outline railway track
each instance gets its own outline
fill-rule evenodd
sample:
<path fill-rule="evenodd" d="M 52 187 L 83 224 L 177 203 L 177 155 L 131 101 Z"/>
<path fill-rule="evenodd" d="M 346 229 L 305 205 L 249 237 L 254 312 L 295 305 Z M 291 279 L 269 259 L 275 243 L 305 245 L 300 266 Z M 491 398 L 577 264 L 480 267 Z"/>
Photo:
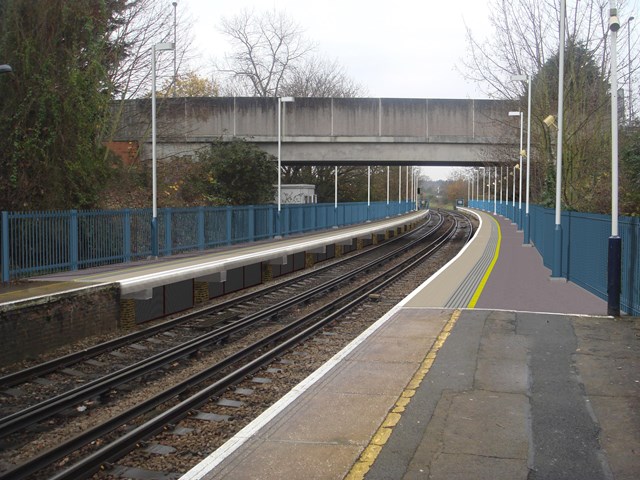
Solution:
<path fill-rule="evenodd" d="M 310 286 L 311 278 L 300 279 L 296 294 L 279 286 L 289 298 L 250 313 L 235 304 L 236 313 L 217 323 L 213 322 L 215 329 L 175 347 L 61 395 L 21 410 L 0 420 L 0 436 L 9 438 L 41 422 L 76 406 L 94 408 L 97 403 L 109 404 L 112 393 L 123 385 L 195 356 L 205 348 L 212 348 L 220 355 L 206 367 L 177 383 L 71 438 L 59 442 L 44 453 L 36 456 L 1 474 L 0 478 L 43 478 L 50 475 L 73 456 L 73 466 L 56 474 L 52 478 L 85 478 L 129 452 L 146 439 L 161 431 L 174 430 L 178 422 L 240 382 L 247 378 L 330 323 L 346 316 L 371 299 L 379 299 L 384 288 L 386 298 L 406 295 L 405 290 L 411 286 L 393 287 L 399 283 L 416 283 L 410 273 L 457 234 L 461 245 L 468 241 L 472 231 L 468 221 L 451 213 L 452 217 L 445 220 L 443 214 L 438 222 L 419 236 L 414 232 L 402 247 L 368 261 L 356 268 L 346 262 L 339 268 L 326 268 L 331 279 L 319 281 L 317 286 Z M 176 325 L 193 329 L 194 322 L 211 322 L 209 310 L 203 320 L 191 314 Z M 266 323 L 266 332 L 255 338 L 245 335 L 248 327 Z M 241 337 L 246 343 L 227 354 L 224 346 Z M 440 232 L 437 238 L 418 248 L 436 229 Z M 388 266 L 384 273 L 374 270 L 386 262 Z M 108 446 L 96 450 L 88 445 L 104 444 Z M 408 255 L 402 252 L 408 249 L 419 250 Z M 402 255 L 411 257 L 391 262 Z M 151 416 L 146 422 L 138 419 Z M 262 299 L 274 293 L 268 292 Z M 348 272 L 337 272 L 340 268 Z"/>

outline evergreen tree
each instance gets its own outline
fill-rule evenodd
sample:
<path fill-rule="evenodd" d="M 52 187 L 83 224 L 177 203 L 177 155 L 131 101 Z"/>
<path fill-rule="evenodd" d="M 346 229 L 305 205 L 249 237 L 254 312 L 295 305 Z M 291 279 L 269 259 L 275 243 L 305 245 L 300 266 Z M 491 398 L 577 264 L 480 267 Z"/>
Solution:
<path fill-rule="evenodd" d="M 0 182 L 0 208 L 8 210 L 61 209 L 89 207 L 93 204 L 110 169 L 106 162 L 100 134 L 110 101 L 110 86 L 107 79 L 113 53 L 109 41 L 115 13 L 125 8 L 125 0 L 79 0 L 72 2 L 61 0 L 4 0 L 0 4 L 0 49 L 4 62 L 12 65 L 13 73 L 0 79 L 0 167 L 3 172 Z"/>

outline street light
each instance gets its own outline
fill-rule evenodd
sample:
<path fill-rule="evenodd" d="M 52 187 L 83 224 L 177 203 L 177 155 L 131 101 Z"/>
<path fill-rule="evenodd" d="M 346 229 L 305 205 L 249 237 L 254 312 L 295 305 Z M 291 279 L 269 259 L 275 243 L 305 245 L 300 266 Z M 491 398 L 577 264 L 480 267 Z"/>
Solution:
<path fill-rule="evenodd" d="M 620 316 L 621 264 L 621 239 L 618 233 L 618 89 L 617 66 L 617 32 L 620 27 L 615 0 L 610 0 L 610 17 L 609 26 L 611 37 L 611 94 L 612 148 L 612 175 L 611 206 L 612 210 L 611 217 L 611 235 L 608 242 L 608 283 L 607 287 L 608 315 Z"/>
<path fill-rule="evenodd" d="M 630 22 L 636 17 L 630 16 L 627 21 L 628 50 L 628 59 L 629 93 L 629 100 L 628 98 L 629 106 L 629 123 L 630 125 L 633 118 L 633 101 L 632 78 L 632 68 L 631 45 L 631 40 L 630 35 L 631 29 Z"/>
<path fill-rule="evenodd" d="M 277 120 L 278 125 L 277 129 L 278 139 L 278 162 L 277 166 L 278 178 L 278 200 L 277 205 L 278 209 L 277 214 L 277 237 L 281 236 L 281 137 L 281 133 L 282 113 L 281 112 L 283 103 L 289 103 L 295 101 L 294 97 L 278 97 Z"/>
<path fill-rule="evenodd" d="M 558 106 L 557 110 L 558 118 L 556 169 L 555 216 L 554 241 L 552 271 L 551 278 L 562 278 L 562 237 L 561 214 L 562 163 L 563 115 L 564 67 L 565 33 L 565 20 L 566 0 L 561 0 L 560 19 L 559 65 L 558 84 Z"/>
<path fill-rule="evenodd" d="M 173 68 L 174 72 L 173 85 L 173 97 L 176 97 L 177 79 L 177 50 L 175 47 L 177 44 L 177 0 L 172 2 L 174 13 L 174 44 L 173 52 L 174 50 L 173 61 Z"/>
<path fill-rule="evenodd" d="M 526 81 L 527 83 L 528 96 L 527 111 L 527 144 L 525 153 L 526 159 L 526 195 L 525 214 L 523 244 L 528 246 L 530 243 L 530 217 L 529 212 L 530 200 L 530 160 L 531 150 L 530 146 L 531 140 L 531 75 L 512 75 L 512 81 Z"/>
<path fill-rule="evenodd" d="M 157 216 L 157 169 L 156 146 L 156 52 L 161 51 L 174 50 L 174 43 L 157 43 L 152 46 L 152 198 L 153 206 L 151 226 L 152 240 L 152 256 L 157 258 L 159 250 Z"/>
<path fill-rule="evenodd" d="M 12 71 L 12 69 L 10 65 L 6 64 L 2 64 L 1 66 L 0 64 L 0 74 L 7 73 L 11 73 Z"/>
<path fill-rule="evenodd" d="M 522 174 L 523 152 L 523 112 L 519 111 L 511 111 L 507 114 L 510 116 L 520 116 L 520 138 L 519 161 L 519 167 L 521 173 L 519 177 L 519 194 L 517 223 L 518 227 L 517 228 L 518 230 L 522 229 L 522 208 L 521 210 L 522 202 Z"/>
<path fill-rule="evenodd" d="M 515 185 L 516 179 L 516 171 L 520 168 L 517 162 L 514 166 L 513 173 L 513 185 L 512 204 L 513 216 L 512 220 L 513 220 L 512 224 L 516 224 L 516 217 L 515 198 L 515 193 L 516 189 Z"/>

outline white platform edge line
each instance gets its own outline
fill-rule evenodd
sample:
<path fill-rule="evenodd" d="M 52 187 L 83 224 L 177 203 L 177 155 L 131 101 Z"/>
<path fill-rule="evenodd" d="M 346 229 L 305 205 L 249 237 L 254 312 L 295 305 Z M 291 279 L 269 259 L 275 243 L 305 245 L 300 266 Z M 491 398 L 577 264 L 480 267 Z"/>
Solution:
<path fill-rule="evenodd" d="M 175 267 L 164 271 L 142 274 L 135 277 L 118 280 L 112 280 L 120 283 L 123 294 L 137 291 L 138 286 L 152 279 L 161 284 L 164 280 L 181 274 L 197 276 L 206 273 L 233 268 L 234 264 L 268 256 L 278 256 L 291 254 L 306 248 L 313 248 L 320 245 L 340 242 L 342 240 L 367 233 L 372 233 L 379 229 L 384 230 L 409 221 L 417 220 L 426 215 L 430 210 L 416 212 L 405 218 L 392 219 L 379 224 L 374 228 L 370 225 L 361 226 L 356 230 L 349 232 L 343 232 L 333 235 L 282 246 L 277 245 L 269 249 L 245 254 L 239 256 L 208 261 L 201 263 L 179 267 Z"/>
<path fill-rule="evenodd" d="M 459 208 L 459 209 L 467 212 L 477 217 L 479 221 L 479 226 L 476 232 L 472 238 L 460 251 L 460 252 L 418 287 L 405 298 L 407 302 L 418 294 L 422 290 L 435 280 L 450 266 L 460 258 L 477 238 L 479 232 L 483 225 L 482 217 L 473 211 L 463 208 Z M 437 308 L 445 308 L 443 307 L 434 307 Z"/>
<path fill-rule="evenodd" d="M 476 311 L 489 311 L 513 313 L 524 314 L 546 315 L 591 318 L 596 318 L 611 319 L 616 317 L 600 314 L 585 314 L 577 313 L 555 312 L 532 311 L 492 308 L 472 308 L 474 309 L 463 307 L 424 307 L 420 306 L 414 307 L 403 307 L 408 310 L 422 310 L 426 309 L 431 310 L 449 310 Z"/>

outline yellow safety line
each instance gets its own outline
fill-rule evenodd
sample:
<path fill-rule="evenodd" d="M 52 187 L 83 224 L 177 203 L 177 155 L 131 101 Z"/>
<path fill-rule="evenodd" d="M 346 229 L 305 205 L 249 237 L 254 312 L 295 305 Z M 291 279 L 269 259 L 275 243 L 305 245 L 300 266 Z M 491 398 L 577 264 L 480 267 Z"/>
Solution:
<path fill-rule="evenodd" d="M 498 222 L 495 218 L 491 217 L 497 226 L 498 236 L 497 244 L 493 258 L 487 269 L 472 298 L 467 307 L 467 308 L 471 309 L 475 308 L 475 306 L 482 292 L 495 264 L 496 264 L 499 254 L 501 243 L 501 231 L 500 226 Z"/>
<path fill-rule="evenodd" d="M 392 433 L 393 429 L 398 423 L 403 413 L 433 364 L 437 354 L 449 335 L 454 325 L 460 316 L 462 310 L 455 310 L 448 321 L 443 328 L 418 369 L 396 402 L 394 407 L 387 415 L 385 419 L 374 435 L 369 444 L 364 450 L 345 478 L 345 480 L 362 480 L 373 464 Z"/>

